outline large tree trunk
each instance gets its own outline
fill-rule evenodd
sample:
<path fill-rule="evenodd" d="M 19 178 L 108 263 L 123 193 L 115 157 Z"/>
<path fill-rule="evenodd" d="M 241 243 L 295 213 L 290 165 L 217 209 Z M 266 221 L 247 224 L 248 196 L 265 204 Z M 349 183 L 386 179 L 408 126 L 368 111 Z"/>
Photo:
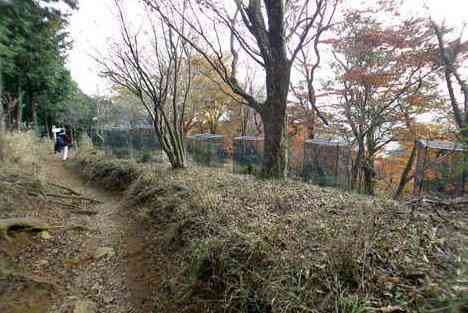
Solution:
<path fill-rule="evenodd" d="M 363 176 L 364 192 L 369 195 L 375 195 L 375 174 L 374 161 L 372 157 L 364 162 L 365 164 L 364 168 L 363 169 Z"/>
<path fill-rule="evenodd" d="M 268 110 L 261 114 L 264 127 L 264 147 L 263 168 L 262 172 L 263 176 L 275 178 L 285 178 L 287 175 L 287 141 L 285 125 L 286 123 L 286 113 L 278 99 L 274 99 L 270 104 L 273 110 Z"/>
<path fill-rule="evenodd" d="M 286 178 L 287 174 L 287 115 L 286 111 L 287 107 L 287 99 L 289 90 L 291 66 L 286 57 L 286 52 L 280 42 L 275 42 L 271 37 L 272 45 L 278 45 L 275 50 L 276 54 L 273 59 L 273 64 L 270 65 L 266 72 L 267 98 L 260 112 L 264 128 L 264 152 L 262 173 L 264 177 L 277 178 Z"/>
<path fill-rule="evenodd" d="M 306 112 L 307 115 L 308 113 L 307 126 L 307 138 L 311 140 L 315 138 L 316 128 L 316 114 L 314 110 L 313 109 L 309 112 Z"/>
<path fill-rule="evenodd" d="M 357 153 L 355 157 L 351 175 L 351 189 L 356 190 L 360 190 L 360 183 L 359 179 L 361 170 L 363 168 L 362 164 L 365 150 L 364 146 L 364 142 L 361 140 L 359 140 Z"/>
<path fill-rule="evenodd" d="M 366 141 L 367 149 L 365 158 L 364 163 L 363 174 L 364 182 L 364 190 L 366 194 L 371 195 L 375 195 L 375 178 L 376 174 L 375 167 L 375 163 L 376 145 L 374 139 L 373 132 L 368 132 L 366 136 Z"/>

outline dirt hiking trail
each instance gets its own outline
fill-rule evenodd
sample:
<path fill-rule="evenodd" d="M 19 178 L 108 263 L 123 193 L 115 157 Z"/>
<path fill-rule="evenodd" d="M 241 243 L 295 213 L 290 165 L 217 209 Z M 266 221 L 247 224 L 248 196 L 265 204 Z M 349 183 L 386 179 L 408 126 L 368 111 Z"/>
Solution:
<path fill-rule="evenodd" d="M 96 201 L 83 207 L 78 211 L 51 207 L 32 214 L 51 225 L 56 227 L 34 236 L 23 234 L 27 241 L 9 249 L 14 252 L 15 262 L 21 266 L 21 273 L 27 273 L 41 278 L 32 280 L 28 283 L 23 282 L 21 288 L 4 286 L 0 283 L 0 294 L 6 305 L 0 304 L 0 312 L 6 313 L 153 313 L 153 296 L 147 282 L 151 280 L 145 272 L 146 257 L 142 253 L 144 249 L 142 241 L 138 237 L 138 226 L 122 206 L 122 195 L 103 191 L 97 186 L 90 185 L 71 170 L 67 169 L 63 161 L 54 155 L 50 155 L 44 167 L 47 181 L 64 187 L 84 198 Z M 42 281 L 53 287 L 50 298 L 41 284 Z M 37 282 L 39 286 L 31 286 Z"/>

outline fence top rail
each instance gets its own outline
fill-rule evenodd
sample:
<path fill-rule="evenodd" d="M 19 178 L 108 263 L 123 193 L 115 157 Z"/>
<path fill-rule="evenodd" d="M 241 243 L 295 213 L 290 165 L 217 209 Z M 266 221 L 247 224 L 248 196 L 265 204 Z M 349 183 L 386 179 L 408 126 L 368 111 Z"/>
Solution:
<path fill-rule="evenodd" d="M 438 140 L 431 140 L 421 139 L 416 142 L 423 146 L 421 147 L 428 148 L 441 150 L 458 151 L 466 151 L 465 147 L 461 144 L 448 141 Z"/>
<path fill-rule="evenodd" d="M 205 133 L 201 133 L 203 134 L 195 134 L 187 136 L 187 138 L 192 139 L 207 139 L 220 138 L 224 138 L 224 136 L 223 135 L 215 134 Z"/>
<path fill-rule="evenodd" d="M 234 140 L 239 141 L 263 141 L 264 139 L 263 137 L 251 136 L 237 136 L 239 137 L 234 137 Z"/>
<path fill-rule="evenodd" d="M 342 140 L 333 138 L 321 138 L 319 139 L 311 139 L 305 140 L 305 144 L 328 145 L 333 146 L 351 146 L 350 144 Z"/>
<path fill-rule="evenodd" d="M 92 129 L 99 130 L 128 130 L 141 129 L 150 130 L 154 129 L 154 128 L 150 126 L 132 127 L 122 127 L 114 126 L 116 127 L 110 126 L 108 127 L 104 127 L 94 128 Z"/>

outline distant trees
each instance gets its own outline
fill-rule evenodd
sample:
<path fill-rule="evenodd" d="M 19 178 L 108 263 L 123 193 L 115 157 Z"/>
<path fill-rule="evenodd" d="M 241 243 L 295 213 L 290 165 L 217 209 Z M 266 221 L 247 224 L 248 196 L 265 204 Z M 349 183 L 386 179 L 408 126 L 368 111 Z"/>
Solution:
<path fill-rule="evenodd" d="M 3 112 L 3 120 L 6 127 L 10 129 L 19 129 L 22 123 L 27 123 L 31 128 L 41 125 L 50 127 L 57 115 L 57 110 L 72 91 L 74 87 L 69 73 L 65 66 L 66 51 L 71 47 L 66 30 L 67 23 L 67 16 L 61 11 L 49 6 L 50 3 L 62 2 L 73 9 L 77 8 L 77 2 L 72 0 L 62 1 L 45 0 L 41 1 L 26 0 L 22 1 L 15 1 L 3 2 L 0 6 L 0 54 L 1 66 L 0 70 L 3 90 L 1 101 Z"/>
<path fill-rule="evenodd" d="M 119 16 L 121 40 L 111 47 L 109 57 L 103 60 L 97 60 L 103 67 L 103 74 L 115 85 L 126 89 L 137 97 L 151 118 L 158 139 L 173 168 L 184 168 L 186 164 L 186 159 L 184 143 L 184 122 L 186 118 L 193 78 L 192 61 L 192 49 L 179 34 L 156 18 L 149 20 L 148 36 L 143 39 L 138 33 L 133 33 L 128 25 L 123 8 L 119 1 L 115 1 Z M 189 36 L 186 32 L 183 36 Z"/>
<path fill-rule="evenodd" d="M 97 116 L 97 98 L 86 95 L 77 86 L 73 88 L 73 92 L 64 100 L 61 107 L 57 109 L 55 120 L 59 125 L 66 125 L 72 129 L 74 136 L 78 137 L 95 126 L 94 118 Z"/>
<path fill-rule="evenodd" d="M 462 133 L 466 134 L 468 91 L 466 81 L 459 72 L 468 46 L 460 40 L 447 41 L 445 28 L 422 19 L 401 17 L 393 0 L 380 1 L 371 9 L 342 11 L 342 21 L 334 25 L 334 17 L 340 0 L 297 1 L 237 0 L 230 2 L 183 0 L 143 0 L 147 18 L 140 31 L 132 32 L 124 17 L 125 13 L 116 0 L 120 15 L 122 40 L 112 47 L 110 56 L 103 63 L 105 75 L 121 90 L 126 89 L 149 114 L 162 145 L 174 168 L 185 167 L 184 135 L 193 130 L 231 135 L 264 135 L 263 175 L 267 177 L 286 177 L 289 150 L 300 151 L 304 140 L 315 138 L 318 128 L 326 128 L 329 134 L 345 137 L 356 147 L 351 173 L 351 184 L 354 189 L 370 194 L 375 194 L 378 171 L 376 164 L 391 142 L 398 143 L 409 151 L 397 155 L 399 162 L 410 161 L 393 167 L 402 173 L 401 177 L 391 177 L 398 196 L 411 178 L 415 155 L 413 144 L 424 128 L 417 119 L 428 111 L 434 115 L 445 103 L 437 88 L 442 76 L 448 89 L 453 119 Z M 324 44 L 329 45 L 333 59 L 329 65 L 335 77 L 324 83 L 320 91 L 317 85 L 317 75 L 323 60 L 320 47 Z M 248 74 L 252 68 L 262 74 L 261 81 Z M 385 10 L 387 19 L 381 20 L 377 14 L 378 10 Z M 328 106 L 318 106 L 322 95 Z M 323 37 L 327 32 L 337 38 Z M 295 145 L 292 150 L 287 140 Z"/>
<path fill-rule="evenodd" d="M 351 132 L 351 137 L 357 148 L 351 179 L 352 186 L 370 194 L 374 194 L 375 184 L 375 156 L 389 143 L 397 139 L 395 131 L 400 127 L 412 129 L 415 115 L 430 110 L 429 99 L 437 85 L 434 81 L 434 69 L 432 65 L 433 49 L 431 45 L 431 35 L 423 20 L 414 19 L 403 21 L 391 26 L 384 26 L 372 17 L 372 11 L 366 12 L 356 11 L 347 12 L 343 25 L 336 31 L 339 35 L 333 44 L 338 85 L 330 91 L 338 96 L 338 109 L 343 117 L 343 121 Z"/>
<path fill-rule="evenodd" d="M 213 70 L 203 57 L 197 56 L 193 56 L 192 61 L 193 74 L 192 89 L 190 96 L 190 103 L 187 114 L 187 120 L 185 123 L 185 132 L 195 127 L 199 131 L 215 134 L 219 131 L 220 124 L 222 119 L 227 119 L 229 114 L 235 105 L 239 105 L 240 101 L 232 91 L 219 77 Z"/>
<path fill-rule="evenodd" d="M 191 0 L 167 1 L 145 0 L 144 2 L 161 16 L 166 24 L 176 32 L 200 54 L 201 54 L 219 76 L 245 104 L 257 111 L 262 119 L 264 130 L 265 144 L 263 166 L 263 175 L 267 177 L 285 177 L 287 170 L 287 140 L 286 112 L 289 90 L 291 69 L 301 49 L 321 36 L 333 18 L 338 2 L 334 0 L 301 1 L 237 0 L 230 2 L 232 11 L 227 4 L 214 1 L 195 1 Z M 243 57 L 247 57 L 265 72 L 266 99 L 260 102 L 242 86 L 237 77 L 239 61 Z M 230 46 L 232 61 L 228 69 L 225 64 L 226 46 Z M 230 43 L 220 37 L 223 31 L 230 34 Z M 191 36 L 187 36 L 183 33 L 188 27 L 191 31 Z"/>

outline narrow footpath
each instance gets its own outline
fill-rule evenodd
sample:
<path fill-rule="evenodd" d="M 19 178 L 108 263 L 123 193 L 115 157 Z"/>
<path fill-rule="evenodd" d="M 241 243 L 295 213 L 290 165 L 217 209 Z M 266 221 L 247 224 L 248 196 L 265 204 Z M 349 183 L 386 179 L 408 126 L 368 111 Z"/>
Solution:
<path fill-rule="evenodd" d="M 78 220 L 64 221 L 65 226 L 70 223 L 84 226 L 85 231 L 64 234 L 65 243 L 61 248 L 70 252 L 52 249 L 46 258 L 53 258 L 56 253 L 59 257 L 59 263 L 63 264 L 67 272 L 63 275 L 64 281 L 59 283 L 64 287 L 64 293 L 48 312 L 53 313 L 152 313 L 150 292 L 145 283 L 144 267 L 145 259 L 141 257 L 142 245 L 136 237 L 136 228 L 135 222 L 122 214 L 122 195 L 109 193 L 87 183 L 76 173 L 65 168 L 64 162 L 55 156 L 50 156 L 47 165 L 46 175 L 49 182 L 54 182 L 79 193 L 84 197 L 97 200 L 98 203 L 89 208 L 93 214 L 84 214 L 73 218 Z M 51 260 L 46 264 L 54 264 Z"/>

